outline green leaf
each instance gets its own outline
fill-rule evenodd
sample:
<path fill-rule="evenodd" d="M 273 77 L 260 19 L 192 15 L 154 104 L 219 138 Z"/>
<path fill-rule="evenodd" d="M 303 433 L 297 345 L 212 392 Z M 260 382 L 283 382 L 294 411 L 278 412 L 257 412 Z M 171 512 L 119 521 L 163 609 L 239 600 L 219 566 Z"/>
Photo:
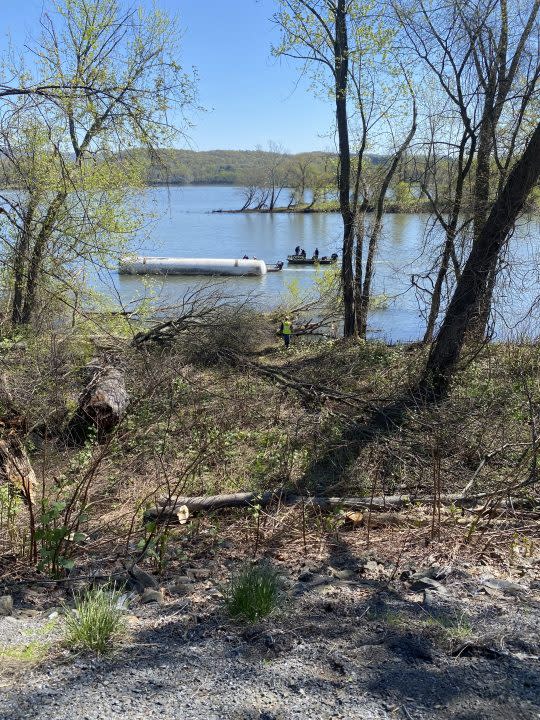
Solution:
<path fill-rule="evenodd" d="M 74 560 L 62 557 L 61 557 L 59 558 L 58 559 L 58 565 L 63 568 L 67 570 L 72 570 L 75 564 Z"/>

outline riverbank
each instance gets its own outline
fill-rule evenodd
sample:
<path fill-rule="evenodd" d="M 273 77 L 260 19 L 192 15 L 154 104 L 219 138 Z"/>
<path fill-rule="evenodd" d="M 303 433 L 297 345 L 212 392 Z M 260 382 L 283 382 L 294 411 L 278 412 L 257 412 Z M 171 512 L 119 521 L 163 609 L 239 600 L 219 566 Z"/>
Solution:
<path fill-rule="evenodd" d="M 362 434 L 353 430 L 368 424 L 388 404 L 404 401 L 424 362 L 427 350 L 419 345 L 335 341 L 320 327 L 314 336 L 294 337 L 290 352 L 284 352 L 281 339 L 275 336 L 281 314 L 260 314 L 243 305 L 235 310 L 212 295 L 202 309 L 194 309 L 186 320 L 160 324 L 160 331 L 146 335 L 148 325 L 141 326 L 135 345 L 129 340 L 138 329 L 135 317 L 90 318 L 72 331 L 57 331 L 24 340 L 3 341 L 2 360 L 18 427 L 30 429 L 24 437 L 36 475 L 45 480 L 41 491 L 47 504 L 70 502 L 72 492 L 78 497 L 81 472 L 91 465 L 87 499 L 92 507 L 76 527 L 93 540 L 98 557 L 101 546 L 121 552 L 127 533 L 133 543 L 145 535 L 139 512 L 153 498 L 171 491 L 171 478 L 181 479 L 181 495 L 270 490 L 285 484 L 297 493 L 361 497 L 401 495 L 419 499 L 433 498 L 433 455 L 438 456 L 438 481 L 442 495 L 494 493 L 501 501 L 519 477 L 527 477 L 537 439 L 531 437 L 530 385 L 540 373 L 540 352 L 535 345 L 491 344 L 457 378 L 451 394 L 443 405 L 407 409 L 397 437 L 391 430 L 374 443 L 358 441 Z M 85 382 L 81 370 L 95 357 L 107 368 L 111 363 L 129 401 L 109 442 L 104 446 L 89 434 L 89 445 L 81 450 L 68 434 Z M 4 551 L 16 557 L 28 551 L 27 512 L 19 502 L 15 516 L 0 516 L 0 535 Z M 447 516 L 473 537 L 483 516 L 457 511 Z M 76 561 L 87 556 L 88 546 L 68 543 L 60 537 L 61 550 Z M 158 466 L 153 450 L 156 446 L 163 449 Z M 487 521 L 496 530 L 498 525 L 489 514 Z M 301 325 L 301 312 L 294 319 Z"/>
<path fill-rule="evenodd" d="M 403 401 L 422 368 L 427 350 L 419 346 L 295 337 L 288 352 L 276 334 L 279 317 L 213 301 L 184 310 L 184 318 L 167 325 L 116 316 L 78 322 L 73 329 L 3 340 L 1 351 L 12 416 L 9 437 L 18 432 L 36 476 L 35 509 L 37 564 L 31 561 L 31 514 L 16 494 L 0 493 L 0 562 L 2 599 L 0 679 L 4 687 L 0 717 L 70 718 L 75 712 L 88 717 L 151 717 L 165 708 L 171 717 L 253 717 L 289 718 L 292 709 L 312 718 L 356 717 L 389 720 L 403 706 L 412 717 L 506 719 L 510 712 L 531 720 L 540 711 L 533 676 L 538 663 L 538 494 L 529 479 L 536 460 L 535 411 L 540 352 L 536 345 L 494 344 L 486 346 L 456 379 L 448 399 L 437 405 L 407 406 L 399 426 L 368 434 L 372 420 Z M 82 655 L 62 641 L 63 615 L 76 593 L 107 582 L 125 586 L 124 610 L 129 632 L 110 659 Z M 283 594 L 276 612 L 252 625 L 230 619 L 223 604 L 224 587 L 253 558 L 266 560 L 279 574 Z M 92 367 L 115 367 L 107 382 L 122 383 L 129 401 L 112 429 L 81 442 L 68 434 Z M 259 495 L 273 488 L 288 488 L 305 501 L 189 512 L 143 521 L 158 499 L 252 491 Z M 364 509 L 349 511 L 343 500 L 328 508 L 309 503 L 310 496 L 358 499 Z M 146 575 L 127 571 L 135 561 Z M 151 593 L 135 583 L 151 582 Z"/>

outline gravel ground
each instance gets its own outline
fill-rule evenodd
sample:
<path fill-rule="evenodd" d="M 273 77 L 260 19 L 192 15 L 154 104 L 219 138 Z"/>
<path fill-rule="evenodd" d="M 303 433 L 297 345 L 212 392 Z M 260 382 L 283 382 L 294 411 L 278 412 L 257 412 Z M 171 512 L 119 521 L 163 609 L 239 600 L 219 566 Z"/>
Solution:
<path fill-rule="evenodd" d="M 59 720 L 125 718 L 140 720 L 151 718 L 207 718 L 211 720 L 230 718 L 361 718 L 376 720 L 391 717 L 378 701 L 322 675 L 315 657 L 287 657 L 268 664 L 261 660 L 254 662 L 237 656 L 221 643 L 209 640 L 197 647 L 188 646 L 181 649 L 147 648 L 147 654 L 115 665 L 101 665 L 91 668 L 80 662 L 58 675 L 58 671 L 41 674 L 24 693 L 14 693 L 0 716 L 5 720 L 31 717 L 41 720 L 55 718 Z"/>
<path fill-rule="evenodd" d="M 451 718 L 455 720 L 531 720 L 540 718 L 540 599 L 534 585 L 483 588 L 481 580 L 451 573 L 437 590 L 418 589 L 408 580 L 391 584 L 353 572 L 347 580 L 330 575 L 327 568 L 316 568 L 287 582 L 288 599 L 275 616 L 252 628 L 231 623 L 224 615 L 212 581 L 194 581 L 192 592 L 181 598 L 168 596 L 164 605 L 136 605 L 131 609 L 129 640 L 112 659 L 97 659 L 71 655 L 64 649 L 34 669 L 14 673 L 0 700 L 0 720 L 107 720 L 111 719 L 148 720 L 152 718 L 222 720 L 357 719 L 361 720 Z M 61 616 L 51 628 L 50 609 L 39 617 L 0 618 L 0 636 L 5 646 L 25 645 L 32 636 L 55 642 L 61 629 Z"/>

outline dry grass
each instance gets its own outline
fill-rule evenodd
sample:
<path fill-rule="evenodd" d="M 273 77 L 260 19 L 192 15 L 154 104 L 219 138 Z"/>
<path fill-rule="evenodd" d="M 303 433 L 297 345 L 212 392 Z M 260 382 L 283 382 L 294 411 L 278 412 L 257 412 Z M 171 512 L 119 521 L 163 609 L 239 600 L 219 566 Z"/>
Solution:
<path fill-rule="evenodd" d="M 82 385 L 81 369 L 94 352 L 88 338 L 54 336 L 4 348 L 4 366 L 13 401 L 24 413 L 31 431 L 27 438 L 36 472 L 42 480 L 41 494 L 50 502 L 69 499 L 79 478 L 91 468 L 86 495 L 77 510 L 84 518 L 79 526 L 86 539 L 66 542 L 66 552 L 80 563 L 86 558 L 110 556 L 136 546 L 144 536 L 141 519 L 144 509 L 162 495 L 219 493 L 236 490 L 263 489 L 285 484 L 353 495 L 386 494 L 397 492 L 430 495 L 433 489 L 435 460 L 439 461 L 442 492 L 459 491 L 471 481 L 473 492 L 508 487 L 526 477 L 532 468 L 531 421 L 540 400 L 539 350 L 531 346 L 491 346 L 459 377 L 447 402 L 439 407 L 410 409 L 398 431 L 385 434 L 352 456 L 346 452 L 352 423 L 366 423 L 373 409 L 406 392 L 414 382 L 423 361 L 423 350 L 387 346 L 381 343 L 296 342 L 289 353 L 282 352 L 265 319 L 256 333 L 248 331 L 256 318 L 250 313 L 225 316 L 219 333 L 183 334 L 174 345 L 135 349 L 119 342 L 115 353 L 124 369 L 132 403 L 127 416 L 105 445 L 80 449 L 67 447 L 62 443 L 61 426 L 72 412 Z M 356 404 L 345 404 L 336 399 L 303 395 L 281 381 L 260 373 L 257 366 L 314 387 L 324 385 L 359 400 Z M 9 529 L 0 518 L 0 543 L 4 552 L 13 551 L 13 537 L 18 537 L 17 555 L 24 551 L 28 518 L 23 507 Z M 227 350 L 248 358 L 248 365 L 230 361 Z M 316 532 L 328 532 L 322 521 L 311 519 Z M 38 425 L 48 418 L 46 435 Z M 454 524 L 463 535 L 470 530 Z"/>

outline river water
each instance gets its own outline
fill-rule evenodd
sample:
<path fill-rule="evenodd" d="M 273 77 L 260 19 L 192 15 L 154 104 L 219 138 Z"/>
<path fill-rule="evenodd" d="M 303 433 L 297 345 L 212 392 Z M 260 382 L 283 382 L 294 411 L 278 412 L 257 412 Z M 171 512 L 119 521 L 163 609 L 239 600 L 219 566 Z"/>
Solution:
<path fill-rule="evenodd" d="M 310 255 L 317 246 L 321 255 L 340 253 L 342 229 L 340 216 L 336 214 L 295 214 L 215 213 L 219 209 L 236 209 L 242 205 L 240 188 L 224 186 L 183 186 L 170 188 L 153 188 L 147 192 L 147 205 L 156 218 L 137 238 L 138 253 L 149 255 L 192 257 L 239 258 L 245 254 L 272 262 L 285 259 L 298 244 Z M 388 214 L 385 218 L 374 278 L 374 292 L 388 296 L 386 309 L 373 312 L 370 318 L 370 335 L 394 342 L 418 339 L 422 335 L 425 323 L 417 295 L 411 285 L 411 275 L 425 270 L 435 255 L 429 248 L 431 220 L 426 214 Z M 501 337 L 523 332 L 536 336 L 535 312 L 527 316 L 527 310 L 536 296 L 538 285 L 538 253 L 540 249 L 540 227 L 538 219 L 527 219 L 517 228 L 511 243 L 512 263 L 518 270 L 518 278 L 510 289 L 503 281 L 497 304 L 497 334 Z M 179 302 L 188 288 L 209 280 L 191 277 L 143 278 L 135 276 L 122 276 L 113 271 L 99 274 L 98 287 L 125 304 L 149 295 L 156 297 L 162 306 Z M 317 275 L 314 268 L 288 267 L 286 261 L 283 271 L 260 277 L 231 278 L 226 281 L 227 292 L 253 296 L 253 301 L 266 308 L 290 297 L 291 286 L 296 294 L 309 292 Z"/>

